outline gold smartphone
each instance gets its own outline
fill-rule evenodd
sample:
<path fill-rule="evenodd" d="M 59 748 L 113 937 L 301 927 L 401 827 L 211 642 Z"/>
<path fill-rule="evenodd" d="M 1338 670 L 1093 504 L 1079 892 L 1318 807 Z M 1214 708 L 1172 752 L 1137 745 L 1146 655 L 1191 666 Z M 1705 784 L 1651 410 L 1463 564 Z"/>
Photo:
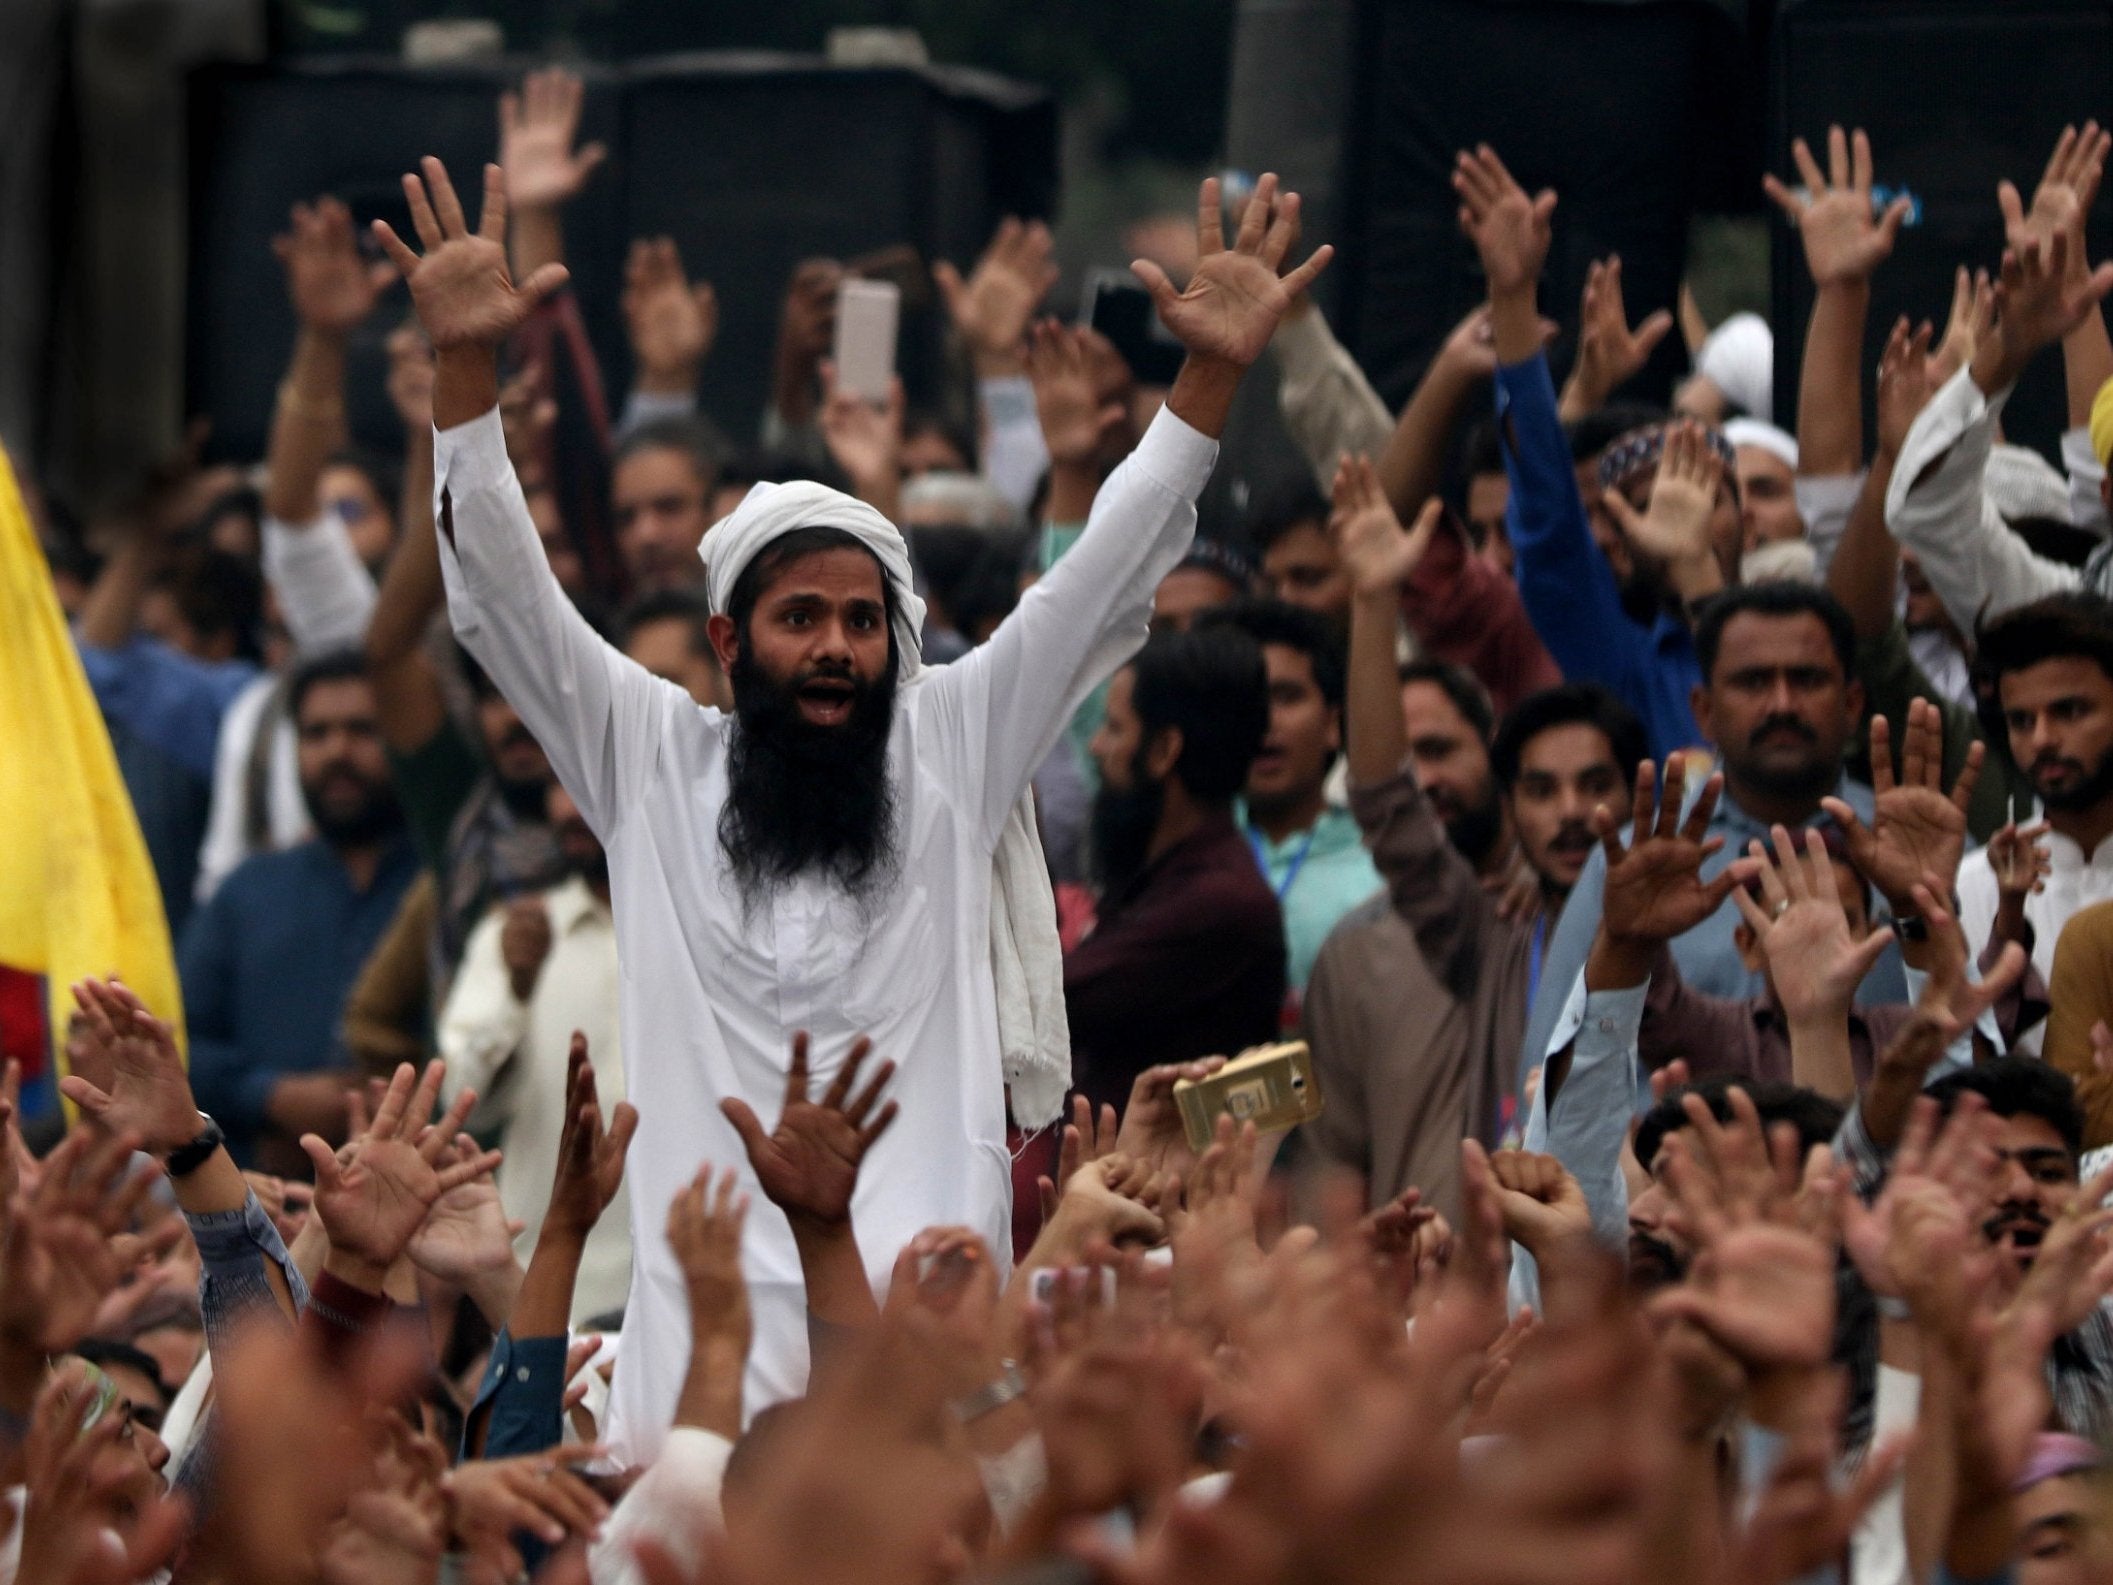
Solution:
<path fill-rule="evenodd" d="M 1173 1092 L 1191 1149 L 1200 1153 L 1211 1144 L 1218 1116 L 1231 1116 L 1237 1125 L 1253 1122 L 1259 1134 L 1273 1133 L 1310 1121 L 1320 1114 L 1323 1099 L 1307 1042 L 1294 1041 L 1249 1048 L 1206 1079 L 1176 1081 Z"/>

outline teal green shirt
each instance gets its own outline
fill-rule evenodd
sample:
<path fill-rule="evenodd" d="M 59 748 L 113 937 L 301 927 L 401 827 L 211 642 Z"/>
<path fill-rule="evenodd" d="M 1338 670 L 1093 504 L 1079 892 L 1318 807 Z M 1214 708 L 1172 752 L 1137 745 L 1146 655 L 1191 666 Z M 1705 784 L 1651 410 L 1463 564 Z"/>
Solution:
<path fill-rule="evenodd" d="M 1295 834 L 1279 845 L 1248 823 L 1244 802 L 1236 807 L 1236 817 L 1255 851 L 1264 877 L 1281 900 L 1286 937 L 1288 985 L 1301 994 L 1323 942 L 1342 916 L 1380 892 L 1384 884 L 1364 845 L 1355 820 L 1348 810 L 1329 805 L 1310 831 Z"/>

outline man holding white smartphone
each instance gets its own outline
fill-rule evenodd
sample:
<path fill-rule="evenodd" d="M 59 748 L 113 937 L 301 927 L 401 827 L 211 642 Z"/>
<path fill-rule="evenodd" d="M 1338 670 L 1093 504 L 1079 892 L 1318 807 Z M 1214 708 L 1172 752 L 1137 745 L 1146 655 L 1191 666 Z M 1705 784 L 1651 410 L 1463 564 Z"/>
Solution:
<path fill-rule="evenodd" d="M 899 1119 L 863 1163 L 854 1208 L 863 1256 L 877 1283 L 910 1237 L 932 1224 L 965 1225 L 1005 1249 L 1010 1209 L 1006 1083 L 1024 1125 L 1053 1122 L 1065 1091 L 1063 1063 L 1001 1067 L 1001 991 L 991 926 L 1027 899 L 993 873 L 1034 770 L 1081 699 L 1144 642 L 1153 589 L 1193 539 L 1195 507 L 1237 386 L 1289 305 L 1327 263 L 1327 247 L 1279 279 L 1297 227 L 1298 200 L 1264 176 L 1232 247 L 1223 238 L 1216 181 L 1202 184 L 1197 269 L 1181 292 L 1149 262 L 1135 267 L 1187 355 L 1163 414 L 1102 488 L 1081 541 L 982 647 L 942 670 L 920 672 L 921 612 L 900 533 L 871 507 L 818 485 L 761 486 L 707 537 L 712 640 L 735 690 L 731 713 L 705 708 L 606 645 L 551 578 L 503 445 L 495 349 L 564 274 L 553 265 L 516 284 L 506 270 L 504 177 L 488 167 L 481 229 L 472 232 L 443 167 L 431 158 L 404 186 L 424 256 L 377 222 L 436 351 L 436 495 L 445 581 L 456 633 L 516 706 L 609 855 L 629 1090 L 642 1118 L 630 1166 L 636 1264 L 616 1375 L 609 1441 L 626 1463 L 648 1460 L 660 1444 L 688 1357 L 683 1281 L 660 1234 L 671 1199 L 705 1161 L 740 1165 L 746 1156 L 722 1102 L 775 1114 L 794 1030 L 810 1032 L 816 1081 L 825 1083 L 859 1033 L 895 1063 Z M 746 1400 L 751 1410 L 803 1389 L 807 1361 L 803 1295 L 790 1225 L 759 1200 L 747 1226 L 745 1260 L 756 1321 Z"/>

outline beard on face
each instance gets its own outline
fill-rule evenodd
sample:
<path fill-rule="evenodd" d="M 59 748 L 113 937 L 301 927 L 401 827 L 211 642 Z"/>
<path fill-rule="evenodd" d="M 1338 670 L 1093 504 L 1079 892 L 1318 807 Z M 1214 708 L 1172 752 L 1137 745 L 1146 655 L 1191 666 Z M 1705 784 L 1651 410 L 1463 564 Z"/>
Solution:
<path fill-rule="evenodd" d="M 1842 774 L 1838 756 L 1832 762 L 1819 749 L 1819 734 L 1802 718 L 1788 714 L 1776 714 L 1761 721 L 1738 754 L 1725 753 L 1726 762 L 1732 762 L 1741 782 L 1774 798 L 1816 800 L 1832 790 Z M 1771 733 L 1789 737 L 1814 751 L 1795 761 L 1765 758 L 1756 746 Z"/>
<path fill-rule="evenodd" d="M 893 654 L 879 679 L 863 681 L 849 667 L 805 669 L 781 682 L 765 672 L 745 644 L 728 674 L 733 694 L 735 723 L 728 751 L 729 796 L 719 819 L 718 836 L 746 905 L 751 906 L 773 888 L 810 870 L 836 883 L 863 905 L 873 900 L 896 868 L 895 795 L 886 760 L 897 680 Z M 825 726 L 808 721 L 800 709 L 801 690 L 823 680 L 851 690 L 852 708 L 841 725 Z"/>
<path fill-rule="evenodd" d="M 548 776 L 510 777 L 497 768 L 514 749 L 539 747 L 525 725 L 516 721 L 502 736 L 494 748 L 494 784 L 501 801 L 512 815 L 521 820 L 539 821 L 544 818 L 548 786 Z"/>
<path fill-rule="evenodd" d="M 1670 1243 L 1632 1228 L 1628 1240 L 1628 1282 L 1632 1291 L 1653 1292 L 1681 1281 L 1686 1275 L 1687 1263 Z"/>
<path fill-rule="evenodd" d="M 1483 799 L 1471 806 L 1465 806 L 1449 796 L 1426 795 L 1445 827 L 1451 846 L 1478 868 L 1487 861 L 1503 829 L 1503 807 L 1493 782 L 1485 784 Z"/>
<path fill-rule="evenodd" d="M 2028 774 L 2035 792 L 2047 809 L 2068 812 L 2089 810 L 2113 794 L 2113 751 L 2109 751 L 2093 766 L 2087 768 L 2079 761 L 2046 754 L 2033 761 Z M 2064 779 L 2051 787 L 2047 786 L 2047 779 L 2057 776 Z"/>
<path fill-rule="evenodd" d="M 330 846 L 338 848 L 366 846 L 393 834 L 403 823 L 403 814 L 392 785 L 387 780 L 374 781 L 344 761 L 331 761 L 301 781 L 302 798 L 317 834 Z"/>
<path fill-rule="evenodd" d="M 1550 839 L 1547 850 L 1549 857 L 1580 864 L 1588 862 L 1597 839 L 1587 822 L 1580 820 L 1567 820 L 1562 823 L 1554 837 Z M 1554 884 L 1554 877 L 1544 874 L 1542 880 Z"/>
<path fill-rule="evenodd" d="M 2029 1264 L 2044 1240 L 2051 1224 L 2041 1207 L 2033 1201 L 2011 1199 L 2000 1202 L 1982 1225 L 1983 1236 L 1998 1250 L 2011 1255 L 2023 1264 Z"/>
<path fill-rule="evenodd" d="M 606 887 L 609 879 L 609 864 L 607 852 L 583 818 L 575 815 L 558 826 L 555 832 L 556 841 L 567 871 L 586 882 L 591 887 Z"/>
<path fill-rule="evenodd" d="M 1089 834 L 1090 869 L 1106 897 L 1124 891 L 1144 869 L 1152 838 L 1158 826 L 1165 801 L 1165 783 L 1152 778 L 1144 767 L 1141 752 L 1132 759 L 1129 788 L 1118 789 L 1104 779 L 1096 793 L 1091 810 Z"/>

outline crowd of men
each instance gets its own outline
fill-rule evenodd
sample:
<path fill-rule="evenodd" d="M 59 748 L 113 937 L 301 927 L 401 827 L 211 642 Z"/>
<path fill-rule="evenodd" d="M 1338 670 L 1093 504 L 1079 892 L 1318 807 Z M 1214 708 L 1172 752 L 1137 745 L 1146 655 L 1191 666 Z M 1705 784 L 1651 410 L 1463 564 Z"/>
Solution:
<path fill-rule="evenodd" d="M 1488 289 L 1395 415 L 1334 338 L 1307 289 L 1329 262 L 1272 176 L 1234 206 L 1203 182 L 1192 253 L 1134 266 L 1185 361 L 1170 386 L 1144 384 L 1105 337 L 1043 315 L 1064 294 L 1047 228 L 1008 220 L 973 264 L 934 263 L 954 386 L 923 409 L 841 390 L 828 355 L 843 265 L 810 260 L 791 275 L 761 423 L 736 438 L 697 409 L 719 305 L 664 238 L 633 243 L 623 293 L 631 385 L 612 419 L 564 266 L 564 208 L 596 176 L 575 78 L 549 70 L 506 97 L 482 184 L 427 159 L 367 249 L 337 198 L 297 206 L 276 246 L 297 328 L 258 468 L 204 468 L 194 444 L 117 511 L 82 525 L 39 497 L 46 557 L 151 856 L 179 958 L 182 1016 L 96 978 L 0 1095 L 0 1583 L 902 1585 L 975 1577 L 1143 1584 L 2113 1581 L 2113 522 L 2113 356 L 2085 231 L 2113 135 L 2067 130 L 2033 191 L 2002 185 L 2002 256 L 1962 261 L 1943 330 L 1902 320 L 1863 368 L 1871 282 L 1900 244 L 1906 201 L 1877 206 L 1866 136 L 1836 128 L 1769 189 L 1813 279 L 1798 392 L 1776 403 L 1770 326 L 1628 307 L 1618 258 L 1592 266 L 1574 321 L 1540 289 L 1559 212 L 1486 146 L 1460 153 L 1452 184 Z M 1321 1110 L 1296 1131 L 1187 1133 L 1175 1088 L 1280 1037 L 1307 1042 Z M 1300 485 L 1229 526 L 1197 508 L 1259 407 L 1301 459 Z M 2059 466 L 2001 435 L 2005 398 L 2041 356 L 2061 358 L 2069 407 Z M 349 443 L 348 343 L 381 321 L 401 455 Z M 1624 390 L 1677 327 L 1694 369 L 1662 411 Z"/>

